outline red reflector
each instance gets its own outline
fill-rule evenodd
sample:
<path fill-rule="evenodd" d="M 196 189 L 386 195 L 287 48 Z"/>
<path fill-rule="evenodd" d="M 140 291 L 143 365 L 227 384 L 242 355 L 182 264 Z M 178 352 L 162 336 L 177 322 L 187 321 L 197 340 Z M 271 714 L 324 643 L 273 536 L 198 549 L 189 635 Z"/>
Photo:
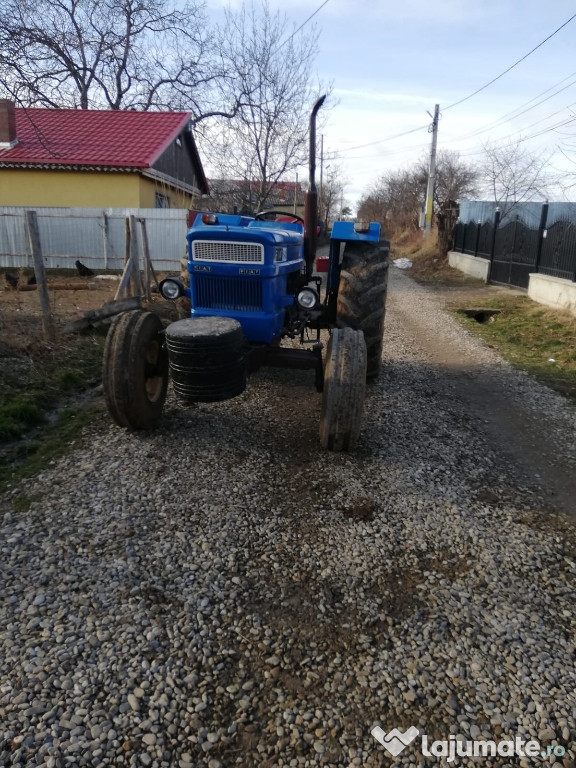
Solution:
<path fill-rule="evenodd" d="M 210 225 L 217 224 L 218 222 L 218 217 L 214 214 L 204 213 L 202 216 L 202 222 L 205 224 Z"/>

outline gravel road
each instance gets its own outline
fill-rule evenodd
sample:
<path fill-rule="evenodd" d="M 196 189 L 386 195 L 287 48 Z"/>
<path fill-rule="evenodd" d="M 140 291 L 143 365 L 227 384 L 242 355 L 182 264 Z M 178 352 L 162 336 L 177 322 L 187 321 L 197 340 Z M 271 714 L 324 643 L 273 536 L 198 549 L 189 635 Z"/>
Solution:
<path fill-rule="evenodd" d="M 229 403 L 184 409 L 169 401 L 164 427 L 155 436 L 133 436 L 105 423 L 96 425 L 85 445 L 3 498 L 1 601 L 0 766 L 151 766 L 155 768 L 402 765 L 573 766 L 576 749 L 575 597 L 576 553 L 572 519 L 556 513 L 570 502 L 553 495 L 561 476 L 535 475 L 517 458 L 522 430 L 489 413 L 488 394 L 501 392 L 497 415 L 521 407 L 527 428 L 555 446 L 569 470 L 574 464 L 575 417 L 563 401 L 514 371 L 456 325 L 431 295 L 394 269 L 386 333 L 384 374 L 369 391 L 365 424 L 357 451 L 352 455 L 323 453 L 317 439 L 320 400 L 308 372 L 262 371 L 253 378 L 248 392 Z M 422 756 L 420 737 L 393 759 L 370 733 L 377 724 L 385 731 L 415 727 L 432 742 L 459 735 L 466 740 L 537 739 L 550 757 L 470 757 Z M 23 491 L 35 497 L 28 513 L 14 512 L 11 502 Z"/>

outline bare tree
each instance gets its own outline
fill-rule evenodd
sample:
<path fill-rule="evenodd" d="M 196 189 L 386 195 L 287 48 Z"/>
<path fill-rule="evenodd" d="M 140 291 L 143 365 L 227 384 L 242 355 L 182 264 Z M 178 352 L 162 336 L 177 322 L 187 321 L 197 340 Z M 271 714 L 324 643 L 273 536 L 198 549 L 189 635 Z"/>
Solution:
<path fill-rule="evenodd" d="M 343 175 L 342 166 L 332 163 L 327 166 L 325 175 L 319 197 L 319 217 L 323 223 L 324 231 L 328 232 L 329 222 L 342 214 L 344 188 L 349 182 Z"/>
<path fill-rule="evenodd" d="M 478 176 L 478 170 L 461 159 L 459 153 L 449 150 L 442 149 L 437 153 L 436 170 L 436 178 L 434 192 L 434 200 L 436 211 L 445 208 L 449 201 L 457 202 L 462 199 L 474 196 L 479 191 Z M 427 177 L 428 167 L 426 162 L 424 176 Z"/>
<path fill-rule="evenodd" d="M 533 154 L 519 142 L 501 147 L 488 143 L 484 145 L 485 157 L 479 168 L 480 181 L 484 189 L 500 206 L 502 216 L 508 214 L 519 203 L 537 199 L 545 199 L 550 181 L 548 173 L 548 157 L 542 154 Z"/>
<path fill-rule="evenodd" d="M 441 254 L 446 255 L 452 246 L 455 225 L 458 219 L 459 209 L 459 200 L 476 195 L 480 187 L 478 181 L 479 173 L 477 169 L 463 161 L 457 152 L 443 149 L 438 152 L 436 162 L 436 175 L 433 200 L 434 214 L 438 235 L 438 246 Z M 423 158 L 418 165 L 418 171 L 422 184 L 426 186 L 428 171 L 428 160 Z"/>
<path fill-rule="evenodd" d="M 170 0 L 5 0 L 0 0 L 0 90 L 23 106 L 126 109 L 184 109 L 192 111 L 196 121 L 212 113 L 234 114 L 236 98 L 228 105 L 222 103 L 222 91 L 213 87 L 222 84 L 223 64 L 212 40 L 201 2 L 190 0 L 182 5 Z"/>
<path fill-rule="evenodd" d="M 372 185 L 361 199 L 358 210 L 358 218 L 379 221 L 387 231 L 407 229 L 417 230 L 420 211 L 424 203 L 425 187 L 418 169 L 413 166 L 408 169 L 389 172 L 383 175 Z"/>
<path fill-rule="evenodd" d="M 244 6 L 236 13 L 229 9 L 226 13 L 226 25 L 221 36 L 224 42 L 221 52 L 225 68 L 231 75 L 236 93 L 242 94 L 243 101 L 234 119 L 228 122 L 218 121 L 213 125 L 211 136 L 211 152 L 218 152 L 219 158 L 215 164 L 219 174 L 225 177 L 255 181 L 255 205 L 260 208 L 264 205 L 276 182 L 302 164 L 306 157 L 309 111 L 320 91 L 312 85 L 312 68 L 317 49 L 317 31 L 313 28 L 292 36 L 284 16 L 279 13 L 272 13 L 266 0 L 259 6 Z"/>
<path fill-rule="evenodd" d="M 428 171 L 428 158 L 424 158 L 405 169 L 389 172 L 381 176 L 367 191 L 360 201 L 358 215 L 364 218 L 379 221 L 390 232 L 409 229 L 417 230 L 419 226 L 419 217 L 424 204 Z M 466 196 L 476 193 L 478 172 L 471 166 L 462 161 L 457 153 L 441 149 L 437 155 L 436 174 L 436 182 L 434 192 L 434 206 L 436 217 L 441 216 L 443 229 L 450 228 L 451 224 L 446 217 L 446 212 L 450 207 L 450 201 L 456 202 Z"/>

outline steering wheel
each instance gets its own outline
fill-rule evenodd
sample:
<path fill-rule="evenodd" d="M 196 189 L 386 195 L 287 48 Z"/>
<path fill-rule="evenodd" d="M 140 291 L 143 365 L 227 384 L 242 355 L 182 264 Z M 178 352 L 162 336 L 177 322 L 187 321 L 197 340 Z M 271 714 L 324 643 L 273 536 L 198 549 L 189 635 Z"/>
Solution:
<path fill-rule="evenodd" d="M 280 211 L 272 210 L 266 211 L 261 211 L 255 214 L 254 217 L 256 219 L 265 219 L 267 215 L 273 214 L 276 216 L 286 216 L 290 217 L 294 220 L 304 224 L 304 219 L 300 216 L 291 212 Z"/>

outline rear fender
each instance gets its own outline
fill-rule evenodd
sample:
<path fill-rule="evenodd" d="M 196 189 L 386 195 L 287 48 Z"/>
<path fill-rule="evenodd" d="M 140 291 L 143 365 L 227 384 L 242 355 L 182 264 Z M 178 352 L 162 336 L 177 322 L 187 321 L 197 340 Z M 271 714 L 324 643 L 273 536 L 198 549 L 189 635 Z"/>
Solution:
<path fill-rule="evenodd" d="M 366 223 L 364 227 L 365 231 L 356 231 L 355 226 L 358 227 L 359 223 L 344 221 L 338 221 L 333 224 L 331 235 L 331 240 L 345 241 L 358 241 L 379 242 L 380 238 L 380 233 L 381 227 L 379 223 L 375 222 Z"/>

